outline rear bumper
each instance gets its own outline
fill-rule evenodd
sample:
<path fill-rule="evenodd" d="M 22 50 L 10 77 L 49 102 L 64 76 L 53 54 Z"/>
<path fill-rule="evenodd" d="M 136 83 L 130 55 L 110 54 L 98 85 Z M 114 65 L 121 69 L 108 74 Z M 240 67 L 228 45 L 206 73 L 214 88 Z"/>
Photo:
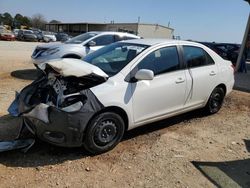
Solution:
<path fill-rule="evenodd" d="M 227 85 L 227 89 L 225 90 L 227 90 L 226 95 L 227 95 L 232 92 L 234 85 L 235 81 L 234 77 L 228 82 L 227 83 L 226 87 Z"/>

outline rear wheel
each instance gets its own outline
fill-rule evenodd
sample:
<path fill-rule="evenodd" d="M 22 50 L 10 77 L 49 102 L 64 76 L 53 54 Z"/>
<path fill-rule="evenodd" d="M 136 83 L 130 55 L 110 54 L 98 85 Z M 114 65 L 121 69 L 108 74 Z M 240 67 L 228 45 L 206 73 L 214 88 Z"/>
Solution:
<path fill-rule="evenodd" d="M 220 109 L 223 103 L 225 95 L 225 91 L 220 87 L 216 87 L 213 91 L 205 107 L 205 112 L 208 114 L 212 114 L 217 113 Z"/>
<path fill-rule="evenodd" d="M 112 149 L 119 143 L 123 136 L 125 129 L 125 125 L 123 120 L 118 114 L 110 112 L 105 112 L 96 116 L 89 124 L 86 131 L 85 137 L 83 142 L 84 148 L 88 151 L 93 154 L 98 154 L 103 153 Z"/>

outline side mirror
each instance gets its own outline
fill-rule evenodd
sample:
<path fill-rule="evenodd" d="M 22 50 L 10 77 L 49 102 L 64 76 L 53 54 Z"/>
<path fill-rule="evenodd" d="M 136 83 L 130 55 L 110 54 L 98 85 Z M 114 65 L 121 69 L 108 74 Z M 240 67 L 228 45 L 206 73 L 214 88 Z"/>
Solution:
<path fill-rule="evenodd" d="M 135 75 L 135 79 L 140 80 L 153 80 L 154 76 L 154 72 L 152 70 L 144 69 L 140 69 Z"/>
<path fill-rule="evenodd" d="M 96 46 L 96 42 L 92 41 L 89 41 L 87 44 L 88 47 L 95 46 Z"/>

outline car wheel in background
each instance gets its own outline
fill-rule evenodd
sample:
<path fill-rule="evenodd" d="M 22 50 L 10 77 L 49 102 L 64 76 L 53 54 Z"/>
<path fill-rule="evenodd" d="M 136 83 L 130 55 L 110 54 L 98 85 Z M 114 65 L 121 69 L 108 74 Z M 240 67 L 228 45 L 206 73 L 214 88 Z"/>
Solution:
<path fill-rule="evenodd" d="M 217 113 L 220 109 L 223 103 L 225 95 L 225 91 L 220 87 L 216 87 L 211 94 L 207 103 L 204 109 L 207 114 L 212 114 Z"/>
<path fill-rule="evenodd" d="M 89 124 L 86 131 L 85 137 L 83 141 L 84 148 L 88 151 L 93 154 L 98 154 L 103 153 L 112 149 L 119 143 L 123 136 L 125 129 L 125 125 L 123 120 L 118 114 L 110 112 L 106 112 L 99 114 L 92 119 Z"/>

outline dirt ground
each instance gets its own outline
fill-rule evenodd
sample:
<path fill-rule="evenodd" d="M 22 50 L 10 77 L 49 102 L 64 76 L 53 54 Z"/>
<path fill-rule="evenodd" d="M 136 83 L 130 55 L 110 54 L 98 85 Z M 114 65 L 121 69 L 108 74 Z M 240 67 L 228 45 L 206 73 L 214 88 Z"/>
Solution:
<path fill-rule="evenodd" d="M 26 153 L 15 151 L 0 153 L 0 187 L 124 187 L 195 187 L 250 187 L 250 93 L 233 91 L 226 99 L 223 107 L 219 113 L 211 116 L 202 116 L 199 110 L 142 127 L 128 132 L 123 140 L 116 148 L 109 152 L 98 156 L 88 156 L 82 148 L 71 149 L 55 147 L 45 143 L 37 142 L 33 148 Z M 11 125 L 19 121 L 7 115 L 7 109 L 10 103 L 14 98 L 15 92 L 31 82 L 26 78 L 31 78 L 35 70 L 30 60 L 31 53 L 38 43 L 22 42 L 6 42 L 0 41 L 0 126 Z"/>

